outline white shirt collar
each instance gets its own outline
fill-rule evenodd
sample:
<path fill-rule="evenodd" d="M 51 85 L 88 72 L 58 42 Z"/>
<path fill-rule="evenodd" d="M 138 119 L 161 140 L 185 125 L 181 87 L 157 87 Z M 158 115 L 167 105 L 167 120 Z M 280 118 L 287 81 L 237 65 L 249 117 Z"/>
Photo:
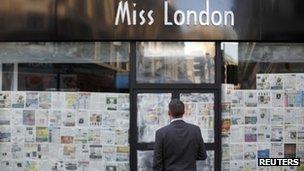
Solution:
<path fill-rule="evenodd" d="M 175 122 L 173 121 L 183 120 L 182 116 L 181 118 L 175 118 L 170 121 L 170 123 Z"/>

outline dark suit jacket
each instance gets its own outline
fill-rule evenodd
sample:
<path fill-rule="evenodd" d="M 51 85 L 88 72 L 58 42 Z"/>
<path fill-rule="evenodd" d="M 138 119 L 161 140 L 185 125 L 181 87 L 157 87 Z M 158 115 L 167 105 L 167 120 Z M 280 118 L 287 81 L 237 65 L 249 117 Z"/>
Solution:
<path fill-rule="evenodd" d="M 181 120 L 177 120 L 172 122 L 171 124 L 160 129 L 156 133 L 156 138 L 154 151 L 153 170 L 156 171 L 196 171 L 196 160 L 205 160 L 207 157 L 206 150 L 200 129 L 199 127 L 185 122 Z"/>

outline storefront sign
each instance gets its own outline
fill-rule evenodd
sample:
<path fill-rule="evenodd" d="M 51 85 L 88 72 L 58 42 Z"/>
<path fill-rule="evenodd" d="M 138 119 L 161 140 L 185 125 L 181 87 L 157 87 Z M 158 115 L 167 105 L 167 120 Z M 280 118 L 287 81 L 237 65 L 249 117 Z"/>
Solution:
<path fill-rule="evenodd" d="M 298 0 L 273 0 L 269 1 L 265 0 L 93 0 L 71 1 L 50 0 L 40 1 L 26 1 L 26 6 L 23 2 L 19 2 L 12 6 L 9 0 L 2 0 L 0 11 L 0 40 L 4 41 L 29 40 L 67 40 L 71 41 L 82 40 L 92 41 L 103 40 L 201 40 L 209 41 L 224 40 L 269 41 L 274 41 L 278 40 L 289 41 L 304 40 L 304 26 L 303 22 L 304 1 Z"/>
<path fill-rule="evenodd" d="M 207 26 L 212 25 L 216 26 L 221 25 L 227 26 L 228 25 L 234 26 L 234 15 L 233 11 L 222 11 L 224 12 L 218 10 L 210 11 L 209 0 L 206 0 L 205 8 L 199 11 L 191 10 L 182 11 L 184 10 L 178 10 L 174 11 L 173 18 L 171 21 L 169 18 L 169 6 L 168 1 L 164 1 L 164 17 L 163 15 L 164 21 L 164 25 L 170 26 L 173 25 L 188 25 L 186 26 L 192 25 L 196 26 L 198 25 Z M 138 11 L 136 7 L 138 5 L 134 2 L 131 6 L 128 1 L 120 1 L 117 10 L 115 20 L 115 24 L 116 26 L 120 24 L 127 23 L 127 25 L 146 25 L 144 24 L 153 25 L 155 20 L 153 14 L 155 11 L 151 10 L 146 11 L 142 9 Z M 134 8 L 133 10 L 129 8 Z"/>

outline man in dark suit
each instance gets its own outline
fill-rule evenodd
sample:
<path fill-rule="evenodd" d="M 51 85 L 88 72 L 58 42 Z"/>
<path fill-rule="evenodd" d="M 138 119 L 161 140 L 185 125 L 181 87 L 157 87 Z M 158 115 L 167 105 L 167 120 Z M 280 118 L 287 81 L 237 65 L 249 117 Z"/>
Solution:
<path fill-rule="evenodd" d="M 154 154 L 153 167 L 154 171 L 196 171 L 196 160 L 205 160 L 207 157 L 206 150 L 200 129 L 199 127 L 185 122 L 182 117 L 185 112 L 185 108 L 183 103 L 178 99 L 173 99 L 169 105 L 169 115 L 171 120 L 170 124 L 156 131 L 156 138 L 155 143 Z"/>

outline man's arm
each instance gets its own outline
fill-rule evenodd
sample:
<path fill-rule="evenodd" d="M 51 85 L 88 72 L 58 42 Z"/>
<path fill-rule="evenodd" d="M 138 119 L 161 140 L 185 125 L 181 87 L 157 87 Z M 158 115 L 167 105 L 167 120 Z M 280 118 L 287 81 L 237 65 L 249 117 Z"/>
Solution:
<path fill-rule="evenodd" d="M 203 140 L 201 132 L 199 127 L 198 126 L 198 131 L 199 143 L 199 147 L 197 156 L 197 160 L 205 160 L 207 157 L 206 149 L 205 144 Z"/>
<path fill-rule="evenodd" d="M 153 165 L 153 171 L 163 171 L 163 138 L 159 131 L 160 130 L 156 131 L 155 140 L 154 154 Z"/>

